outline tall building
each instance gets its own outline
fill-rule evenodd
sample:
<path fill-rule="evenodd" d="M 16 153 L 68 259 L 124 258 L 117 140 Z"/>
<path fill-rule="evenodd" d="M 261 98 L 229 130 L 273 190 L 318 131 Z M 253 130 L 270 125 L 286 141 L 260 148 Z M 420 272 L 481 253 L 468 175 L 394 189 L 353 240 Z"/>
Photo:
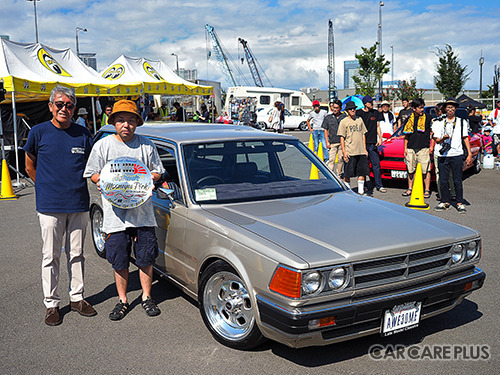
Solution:
<path fill-rule="evenodd" d="M 198 78 L 197 73 L 197 69 L 190 70 L 190 69 L 179 68 L 179 70 L 177 73 L 179 76 L 186 80 L 197 80 Z"/>
<path fill-rule="evenodd" d="M 80 53 L 79 56 L 80 58 L 84 63 L 85 64 L 90 67 L 97 71 L 96 53 Z"/>
<path fill-rule="evenodd" d="M 355 87 L 354 79 L 353 81 L 352 77 L 358 73 L 360 66 L 358 60 L 347 60 L 349 61 L 344 61 L 344 89 L 351 89 Z"/>

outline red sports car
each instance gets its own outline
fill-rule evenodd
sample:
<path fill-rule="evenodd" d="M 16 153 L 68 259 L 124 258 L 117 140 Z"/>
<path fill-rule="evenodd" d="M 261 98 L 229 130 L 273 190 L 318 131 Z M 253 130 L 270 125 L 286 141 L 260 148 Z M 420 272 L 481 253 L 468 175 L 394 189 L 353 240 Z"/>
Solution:
<path fill-rule="evenodd" d="M 381 170 L 382 179 L 407 179 L 408 175 L 405 162 L 404 161 L 404 141 L 403 126 L 401 126 L 390 138 L 385 140 L 378 148 L 380 158 Z M 469 133 L 469 139 L 471 147 L 473 163 L 469 167 L 464 163 L 463 169 L 473 168 L 474 173 L 478 173 L 481 167 L 480 158 L 482 144 L 481 140 L 477 134 Z M 435 181 L 434 168 L 432 164 L 431 177 Z"/>

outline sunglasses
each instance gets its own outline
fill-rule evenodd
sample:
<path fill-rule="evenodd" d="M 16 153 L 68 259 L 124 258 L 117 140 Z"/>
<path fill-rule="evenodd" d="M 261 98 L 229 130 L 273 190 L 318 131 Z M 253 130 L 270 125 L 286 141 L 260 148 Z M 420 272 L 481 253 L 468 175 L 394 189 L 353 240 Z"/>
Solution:
<path fill-rule="evenodd" d="M 73 103 L 69 102 L 53 102 L 53 103 L 58 109 L 59 110 L 63 108 L 64 107 L 66 107 L 66 109 L 71 110 L 75 108 L 75 105 Z"/>

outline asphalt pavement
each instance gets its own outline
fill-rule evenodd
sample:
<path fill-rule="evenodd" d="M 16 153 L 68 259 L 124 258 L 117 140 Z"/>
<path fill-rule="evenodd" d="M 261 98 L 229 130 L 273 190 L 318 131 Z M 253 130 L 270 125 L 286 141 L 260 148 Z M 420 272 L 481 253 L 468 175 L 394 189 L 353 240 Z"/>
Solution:
<path fill-rule="evenodd" d="M 500 171 L 485 170 L 478 174 L 468 176 L 464 182 L 468 213 L 463 216 L 453 209 L 438 213 L 431 210 L 426 213 L 476 229 L 481 233 L 483 241 L 483 256 L 479 265 L 487 274 L 485 286 L 448 313 L 423 321 L 418 328 L 386 338 L 376 335 L 323 347 L 292 349 L 274 342 L 267 342 L 255 350 L 245 352 L 227 348 L 215 341 L 203 324 L 196 302 L 187 297 L 166 280 L 155 280 L 153 287 L 153 295 L 163 313 L 157 317 L 148 318 L 140 305 L 140 290 L 137 269 L 132 265 L 130 289 L 131 311 L 122 321 L 115 322 L 108 320 L 108 314 L 117 301 L 111 266 L 95 253 L 88 230 L 85 247 L 86 261 L 85 296 L 98 312 L 98 316 L 87 318 L 69 310 L 67 273 L 62 261 L 59 293 L 62 298 L 63 324 L 56 327 L 45 326 L 40 276 L 41 260 L 41 239 L 35 208 L 34 187 L 27 187 L 18 191 L 20 198 L 16 201 L 0 201 L 0 374 L 232 374 L 236 373 L 251 374 L 428 374 L 437 373 L 460 374 L 489 374 L 498 372 L 500 341 L 498 318 L 499 294 L 495 286 L 500 285 L 499 248 Z M 489 360 L 463 360 L 400 359 L 374 360 L 368 353 L 371 346 L 377 344 L 425 347 L 431 345 L 489 345 Z M 405 184 L 388 184 L 388 194 L 374 192 L 374 197 L 402 205 L 409 200 L 401 196 Z M 427 202 L 436 206 L 435 193 Z M 385 235 L 391 236 L 391 228 L 387 228 Z"/>

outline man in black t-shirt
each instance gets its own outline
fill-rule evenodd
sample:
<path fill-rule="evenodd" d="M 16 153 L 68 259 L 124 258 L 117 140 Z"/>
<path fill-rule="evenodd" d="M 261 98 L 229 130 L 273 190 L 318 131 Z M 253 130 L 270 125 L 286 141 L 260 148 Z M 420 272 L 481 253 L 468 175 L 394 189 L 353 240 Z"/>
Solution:
<path fill-rule="evenodd" d="M 468 114 L 469 125 L 471 132 L 475 134 L 480 133 L 480 132 L 482 125 L 482 116 L 476 115 L 476 108 L 469 105 L 468 109 L 469 115 Z"/>
<path fill-rule="evenodd" d="M 402 100 L 402 104 L 404 108 L 400 111 L 396 120 L 397 126 L 395 130 L 405 123 L 408 118 L 412 113 L 413 111 L 409 103 L 408 99 L 404 98 Z"/>
<path fill-rule="evenodd" d="M 182 106 L 177 102 L 173 103 L 173 105 L 176 110 L 176 114 L 173 116 L 173 120 L 175 121 L 184 122 L 184 110 Z"/>
<path fill-rule="evenodd" d="M 375 188 L 382 193 L 386 193 L 387 191 L 382 185 L 380 162 L 378 148 L 382 141 L 382 138 L 379 121 L 383 120 L 383 116 L 380 112 L 373 108 L 373 99 L 367 94 L 363 99 L 364 108 L 356 111 L 356 116 L 361 117 L 367 129 L 366 138 L 366 148 L 368 153 L 368 157 L 371 162 L 374 176 Z"/>
<path fill-rule="evenodd" d="M 420 98 L 416 98 L 412 103 L 413 112 L 404 124 L 403 134 L 405 134 L 404 147 L 405 162 L 407 166 L 408 174 L 408 190 L 401 195 L 406 196 L 410 196 L 412 191 L 416 168 L 418 163 L 420 163 L 424 177 L 424 183 L 425 189 L 424 194 L 424 198 L 430 198 L 430 171 L 431 165 L 429 148 L 431 136 L 431 116 L 424 113 L 425 101 Z"/>

